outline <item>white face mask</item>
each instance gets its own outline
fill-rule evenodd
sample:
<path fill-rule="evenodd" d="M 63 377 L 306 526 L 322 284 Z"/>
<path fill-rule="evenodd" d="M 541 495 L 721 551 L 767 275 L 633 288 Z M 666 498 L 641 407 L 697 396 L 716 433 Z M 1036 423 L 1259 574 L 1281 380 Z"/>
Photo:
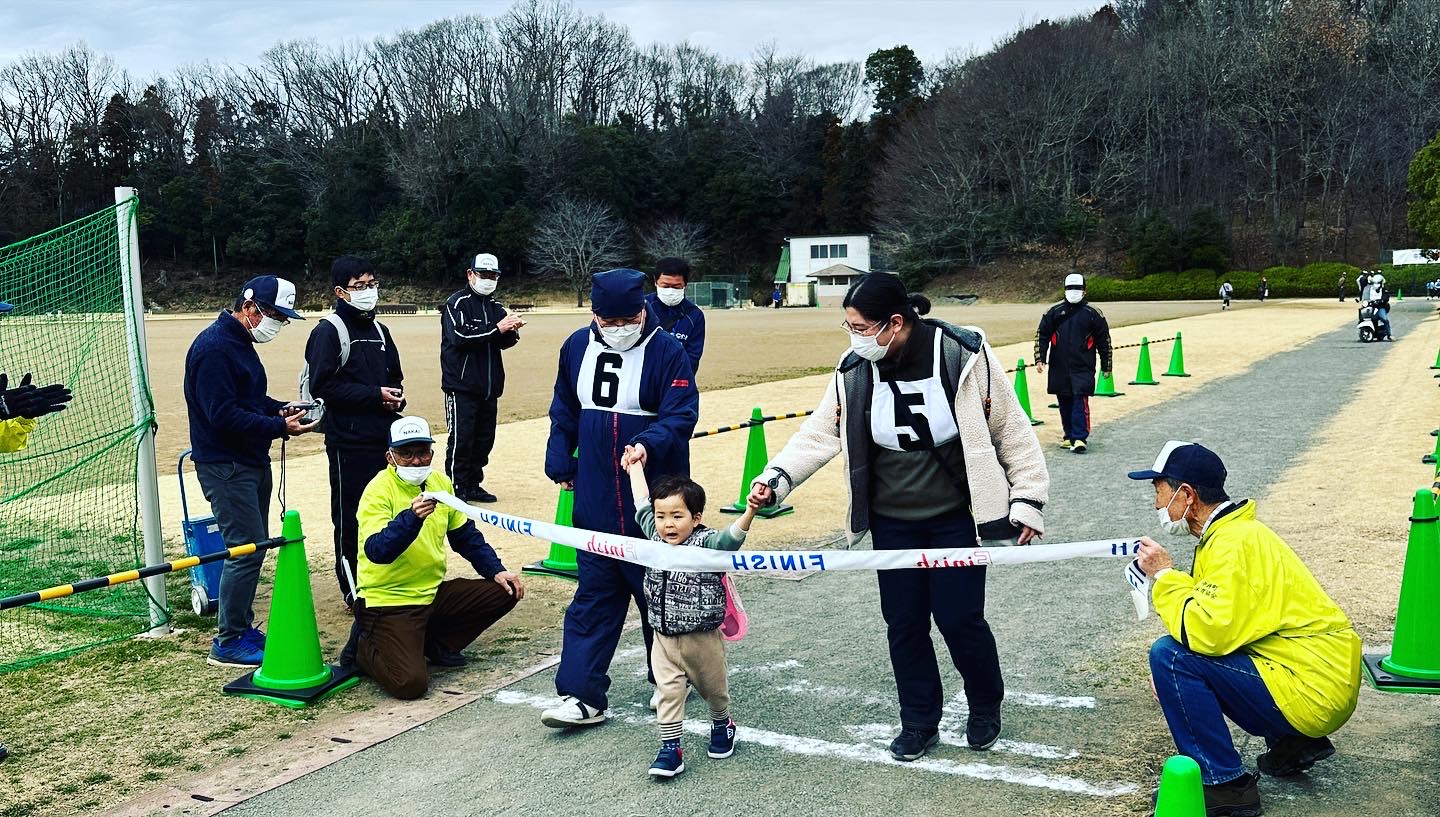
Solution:
<path fill-rule="evenodd" d="M 606 345 L 618 351 L 624 351 L 632 348 L 639 339 L 644 324 L 627 324 L 622 326 L 608 327 L 599 327 L 603 339 Z"/>
<path fill-rule="evenodd" d="M 415 486 L 422 486 L 431 474 L 432 470 L 431 466 L 402 466 L 396 465 L 395 470 L 397 475 L 400 479 L 408 484 Z"/>
<path fill-rule="evenodd" d="M 657 286 L 657 294 L 659 301 L 667 306 L 673 307 L 679 304 L 685 298 L 685 292 L 684 288 L 676 288 Z"/>
<path fill-rule="evenodd" d="M 1165 508 L 1156 509 L 1159 525 L 1163 532 L 1170 535 L 1181 535 L 1189 532 L 1189 525 L 1184 514 L 1177 520 L 1170 520 L 1169 515 L 1169 506 L 1179 494 L 1177 490 Z M 1189 506 L 1187 504 L 1186 513 Z"/>
<path fill-rule="evenodd" d="M 1065 292 L 1065 297 L 1066 301 L 1072 304 L 1078 304 L 1085 296 L 1083 290 L 1073 290 L 1067 289 Z"/>
<path fill-rule="evenodd" d="M 486 296 L 490 295 L 497 289 L 498 280 L 493 279 L 475 278 L 471 282 L 471 287 L 474 292 L 479 295 Z"/>
<path fill-rule="evenodd" d="M 377 287 L 350 293 L 349 301 L 350 305 L 362 312 L 369 312 L 374 310 L 378 303 L 379 291 Z"/>
<path fill-rule="evenodd" d="M 268 316 L 262 316 L 261 322 L 256 326 L 249 329 L 253 339 L 257 343 L 267 343 L 276 338 L 285 324 Z"/>
<path fill-rule="evenodd" d="M 851 334 L 851 351 L 862 358 L 872 363 L 880 361 L 885 357 L 894 338 L 893 333 L 890 341 L 883 345 L 879 343 L 879 336 L 890 328 L 888 323 L 874 335 L 865 335 Z"/>

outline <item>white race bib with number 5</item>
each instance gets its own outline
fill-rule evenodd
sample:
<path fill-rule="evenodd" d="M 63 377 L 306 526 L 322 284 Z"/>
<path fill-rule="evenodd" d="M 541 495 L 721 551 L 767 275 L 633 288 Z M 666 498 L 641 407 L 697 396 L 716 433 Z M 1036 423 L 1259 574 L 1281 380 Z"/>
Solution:
<path fill-rule="evenodd" d="M 641 344 L 624 351 L 613 350 L 595 339 L 592 331 L 578 375 L 576 390 L 582 408 L 641 416 L 656 416 L 656 412 L 644 410 L 640 402 L 640 387 L 646 347 L 655 334 L 651 333 Z"/>

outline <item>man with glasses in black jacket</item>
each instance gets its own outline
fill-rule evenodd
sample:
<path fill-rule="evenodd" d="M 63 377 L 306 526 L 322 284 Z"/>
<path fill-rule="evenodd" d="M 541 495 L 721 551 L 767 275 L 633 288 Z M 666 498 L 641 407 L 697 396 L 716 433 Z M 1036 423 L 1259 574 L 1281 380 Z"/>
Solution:
<path fill-rule="evenodd" d="M 311 395 L 324 401 L 323 431 L 325 435 L 331 494 L 331 509 L 335 551 L 335 573 L 346 607 L 353 607 L 357 556 L 357 511 L 364 488 L 376 474 L 385 469 L 389 428 L 406 404 L 403 394 L 403 377 L 398 350 L 388 329 L 376 320 L 380 281 L 369 261 L 351 254 L 336 259 L 331 266 L 335 311 L 318 322 L 307 341 L 305 356 Z"/>

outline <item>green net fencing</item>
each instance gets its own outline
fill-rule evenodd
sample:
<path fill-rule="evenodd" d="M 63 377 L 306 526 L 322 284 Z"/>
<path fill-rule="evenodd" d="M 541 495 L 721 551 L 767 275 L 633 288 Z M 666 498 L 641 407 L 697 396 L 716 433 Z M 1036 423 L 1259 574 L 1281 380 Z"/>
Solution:
<path fill-rule="evenodd" d="M 36 237 L 0 249 L 0 299 L 15 308 L 0 317 L 0 368 L 15 384 L 24 373 L 33 373 L 36 384 L 65 383 L 75 395 L 67 410 L 38 418 L 23 449 L 0 453 L 0 596 L 8 596 L 134 568 L 144 563 L 137 478 L 139 442 L 153 422 L 154 409 L 127 307 L 126 272 L 138 201 L 134 198 Z M 0 612 L 0 673 L 104 643 L 131 637 L 150 628 L 150 603 L 144 583 L 137 581 L 56 601 Z"/>

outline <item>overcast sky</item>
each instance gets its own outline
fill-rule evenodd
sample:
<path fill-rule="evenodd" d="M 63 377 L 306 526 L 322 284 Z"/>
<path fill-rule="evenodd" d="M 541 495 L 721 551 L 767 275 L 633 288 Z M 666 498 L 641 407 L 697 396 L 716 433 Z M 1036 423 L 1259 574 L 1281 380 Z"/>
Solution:
<path fill-rule="evenodd" d="M 248 63 L 279 40 L 313 38 L 325 43 L 370 39 L 459 14 L 501 15 L 511 4 L 508 0 L 262 0 L 0 0 L 0 63 L 27 51 L 53 51 L 82 40 L 95 50 L 110 55 L 137 78 L 146 79 L 186 63 L 208 60 L 232 63 Z M 983 49 L 1022 26 L 1044 19 L 1091 12 L 1104 3 L 1100 0 L 878 0 L 577 0 L 576 7 L 626 25 L 638 44 L 691 42 L 737 60 L 747 57 L 757 45 L 774 39 L 784 52 L 801 52 L 820 61 L 861 60 L 874 50 L 903 43 L 911 46 L 923 60 L 932 64 L 954 49 Z"/>

